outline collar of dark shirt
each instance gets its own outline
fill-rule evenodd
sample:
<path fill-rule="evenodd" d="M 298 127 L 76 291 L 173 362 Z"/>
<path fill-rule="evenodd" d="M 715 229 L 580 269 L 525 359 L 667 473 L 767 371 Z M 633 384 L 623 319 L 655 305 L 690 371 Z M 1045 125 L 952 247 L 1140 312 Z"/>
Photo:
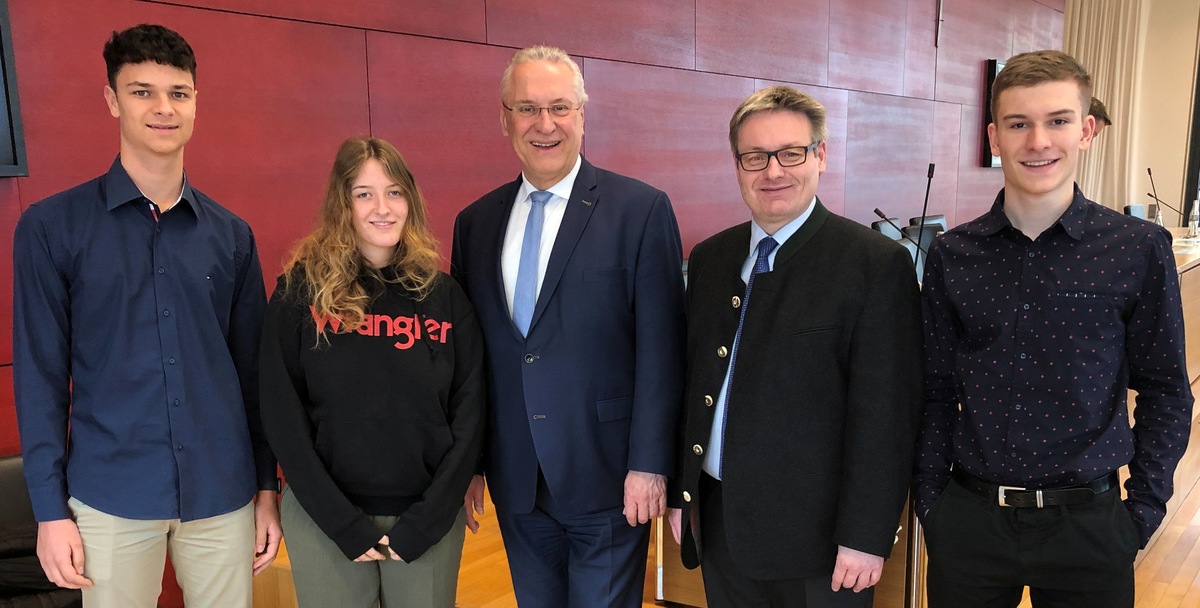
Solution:
<path fill-rule="evenodd" d="M 1066 234 L 1077 241 L 1082 239 L 1085 222 L 1089 214 L 1088 207 L 1089 200 L 1084 196 L 1076 182 L 1071 203 L 1055 225 L 1061 226 Z M 996 234 L 1005 228 L 1015 229 L 1003 211 L 1005 192 L 1002 188 L 997 195 L 993 204 L 980 227 L 980 233 L 989 236 Z"/>
<path fill-rule="evenodd" d="M 108 171 L 105 182 L 105 198 L 107 210 L 111 211 L 123 205 L 135 202 L 139 203 L 147 200 L 120 163 L 120 156 L 118 155 Z M 180 207 L 189 208 L 198 216 L 202 213 L 202 206 L 188 182 L 185 171 L 180 201 L 170 209 L 173 210 Z"/>

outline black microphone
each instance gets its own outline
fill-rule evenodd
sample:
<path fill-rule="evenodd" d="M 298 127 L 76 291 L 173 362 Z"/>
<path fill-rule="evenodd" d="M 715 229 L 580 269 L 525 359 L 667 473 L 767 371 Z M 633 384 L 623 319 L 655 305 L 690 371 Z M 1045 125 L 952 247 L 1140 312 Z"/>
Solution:
<path fill-rule="evenodd" d="M 1157 197 L 1155 184 L 1154 182 L 1151 168 L 1147 166 L 1147 171 L 1150 181 L 1152 189 L 1152 193 L 1148 193 L 1148 195 L 1160 204 L 1165 206 L 1178 214 L 1182 222 L 1183 218 L 1183 213 L 1167 204 Z M 1159 213 L 1161 213 L 1160 209 Z"/>
<path fill-rule="evenodd" d="M 1173 211 L 1182 216 L 1181 212 L 1177 209 L 1168 204 L 1164 201 L 1158 198 L 1152 193 L 1148 192 L 1146 195 L 1156 201 L 1160 205 L 1165 207 L 1168 209 Z"/>
<path fill-rule="evenodd" d="M 896 224 L 884 213 L 879 209 L 877 208 L 872 211 L 878 216 L 899 232 L 903 238 L 916 245 L 920 252 L 927 255 L 927 251 L 921 248 L 919 243 L 904 233 L 902 229 Z"/>
<path fill-rule="evenodd" d="M 920 225 L 921 229 L 918 234 L 918 238 L 915 244 L 920 251 L 927 253 L 921 246 L 921 239 L 924 233 L 925 222 L 926 220 L 931 184 L 935 168 L 935 164 L 931 162 L 928 167 L 927 184 L 923 206 L 921 216 L 921 220 Z"/>

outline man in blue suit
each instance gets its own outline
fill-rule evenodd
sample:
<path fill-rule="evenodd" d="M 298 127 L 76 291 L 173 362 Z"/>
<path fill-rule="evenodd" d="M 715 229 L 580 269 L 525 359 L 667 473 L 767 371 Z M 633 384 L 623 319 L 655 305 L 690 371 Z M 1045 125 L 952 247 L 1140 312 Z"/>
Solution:
<path fill-rule="evenodd" d="M 525 608 L 640 607 L 651 519 L 664 513 L 666 476 L 674 467 L 674 442 L 682 390 L 684 324 L 680 234 L 667 195 L 645 184 L 592 166 L 580 154 L 587 95 L 579 67 L 560 49 L 536 46 L 515 53 L 501 82 L 501 124 L 523 166 L 521 177 L 485 195 L 461 212 L 456 222 L 451 269 L 472 300 L 484 330 L 489 364 L 489 422 L 483 470 L 494 500 L 519 605 Z M 476 529 L 474 512 L 482 512 L 484 477 L 475 476 L 465 500 L 469 527 Z"/>

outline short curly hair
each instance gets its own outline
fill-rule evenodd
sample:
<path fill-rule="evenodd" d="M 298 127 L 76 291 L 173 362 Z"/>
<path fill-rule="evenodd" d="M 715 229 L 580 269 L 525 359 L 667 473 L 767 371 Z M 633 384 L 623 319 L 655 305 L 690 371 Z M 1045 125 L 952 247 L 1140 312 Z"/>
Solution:
<path fill-rule="evenodd" d="M 174 67 L 187 72 L 195 79 L 197 66 L 193 49 L 180 34 L 164 26 L 153 24 L 141 24 L 119 32 L 115 31 L 104 46 L 103 55 L 106 64 L 109 86 L 116 89 L 116 76 L 123 66 L 151 61 L 162 65 Z"/>

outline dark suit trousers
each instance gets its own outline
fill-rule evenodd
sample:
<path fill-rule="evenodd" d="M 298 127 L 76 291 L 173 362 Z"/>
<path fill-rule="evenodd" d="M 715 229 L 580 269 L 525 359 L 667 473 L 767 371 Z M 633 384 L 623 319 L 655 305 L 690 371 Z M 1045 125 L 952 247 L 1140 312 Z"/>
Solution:
<path fill-rule="evenodd" d="M 1033 608 L 1131 608 L 1135 604 L 1133 563 L 1141 538 L 1116 488 L 1085 504 L 1038 509 L 1001 507 L 995 501 L 973 493 L 952 481 L 925 516 L 925 535 L 929 557 L 927 581 L 930 608 L 1015 608 L 1021 600 L 1023 588 L 1029 586 Z"/>
<path fill-rule="evenodd" d="M 755 580 L 752 572 L 744 572 L 731 556 L 724 531 L 724 515 L 721 492 L 721 483 L 705 473 L 701 473 L 700 492 L 701 564 L 708 608 L 870 608 L 873 597 L 873 587 L 856 594 L 851 590 L 843 589 L 836 593 L 831 590 L 832 564 L 828 575 L 810 578 L 777 580 Z M 797 513 L 796 517 L 803 517 L 803 513 Z"/>
<path fill-rule="evenodd" d="M 631 527 L 622 513 L 622 507 L 584 515 L 567 515 L 557 508 L 539 470 L 537 497 L 533 511 L 523 514 L 509 514 L 497 508 L 497 515 L 509 563 L 518 605 L 522 608 L 639 608 L 642 604 L 650 524 Z"/>

